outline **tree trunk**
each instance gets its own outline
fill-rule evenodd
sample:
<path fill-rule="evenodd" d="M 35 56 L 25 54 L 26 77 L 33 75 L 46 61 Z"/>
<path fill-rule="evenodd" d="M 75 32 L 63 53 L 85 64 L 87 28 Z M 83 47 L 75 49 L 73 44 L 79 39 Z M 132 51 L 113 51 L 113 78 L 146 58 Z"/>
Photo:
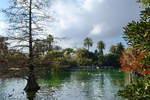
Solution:
<path fill-rule="evenodd" d="M 36 80 L 35 75 L 34 77 L 34 72 L 33 71 L 29 71 L 28 79 L 27 80 L 27 84 L 25 88 L 24 89 L 27 93 L 30 92 L 37 92 L 40 88 L 37 83 Z"/>
<path fill-rule="evenodd" d="M 89 44 L 88 46 L 88 52 L 89 50 Z"/>
<path fill-rule="evenodd" d="M 33 70 L 33 56 L 32 43 L 32 0 L 30 0 L 29 14 L 29 69 L 32 70 Z"/>

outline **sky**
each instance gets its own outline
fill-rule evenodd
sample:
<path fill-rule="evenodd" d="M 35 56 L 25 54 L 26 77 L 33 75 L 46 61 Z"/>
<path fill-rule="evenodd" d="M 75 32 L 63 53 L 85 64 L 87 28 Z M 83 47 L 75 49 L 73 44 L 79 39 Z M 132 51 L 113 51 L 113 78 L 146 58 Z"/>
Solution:
<path fill-rule="evenodd" d="M 106 46 L 105 54 L 106 53 L 108 52 L 111 45 L 115 45 L 119 42 L 121 42 L 125 45 L 127 44 L 126 43 L 122 37 L 123 37 L 123 29 L 127 24 L 133 20 L 138 20 L 141 8 L 139 7 L 140 5 L 136 3 L 136 0 L 53 0 L 52 4 L 50 8 L 52 13 L 51 13 L 55 19 L 55 21 L 51 23 L 51 27 L 49 29 L 49 34 L 51 34 L 55 37 L 64 37 L 66 38 L 57 42 L 61 47 L 66 48 L 68 47 L 75 48 L 83 47 L 83 42 L 86 37 L 90 37 L 93 41 L 93 45 L 94 46 L 89 49 L 92 51 L 96 49 L 97 42 L 103 40 Z M 1 13 L 0 16 L 0 35 L 4 35 L 3 31 L 7 26 L 4 20 L 4 15 L 3 17 Z M 8 0 L 1 0 L 0 7 L 1 8 L 9 7 L 8 6 Z"/>

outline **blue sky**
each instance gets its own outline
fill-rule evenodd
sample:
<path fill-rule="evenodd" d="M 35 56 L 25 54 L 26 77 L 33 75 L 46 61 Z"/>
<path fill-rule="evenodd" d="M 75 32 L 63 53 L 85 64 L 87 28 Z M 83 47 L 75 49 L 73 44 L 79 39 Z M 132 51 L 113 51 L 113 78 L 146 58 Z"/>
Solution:
<path fill-rule="evenodd" d="M 5 34 L 3 33 L 6 26 L 5 22 L 4 21 L 5 16 L 1 13 L 0 14 L 0 35 L 1 35 Z M 6 8 L 8 5 L 8 0 L 1 0 L 0 7 L 0 9 Z"/>
<path fill-rule="evenodd" d="M 96 49 L 96 45 L 98 41 L 103 40 L 106 45 L 106 47 L 105 54 L 109 49 L 111 45 L 115 45 L 119 42 L 121 42 L 125 45 L 126 43 L 122 37 L 123 37 L 123 27 L 127 25 L 130 21 L 134 20 L 138 20 L 139 18 L 140 11 L 139 4 L 136 3 L 136 0 L 52 0 L 54 1 L 50 9 L 51 9 L 52 13 L 51 13 L 54 17 L 55 18 L 55 22 L 51 23 L 51 27 L 49 29 L 49 34 L 51 34 L 55 36 L 56 37 L 66 37 L 66 39 L 64 40 L 58 41 L 57 43 L 64 48 L 70 47 L 74 48 L 83 47 L 83 42 L 84 38 L 89 37 L 93 40 L 94 44 L 91 50 L 95 50 Z M 1 21 L 5 18 L 0 14 L 0 30 L 1 30 L 0 34 L 2 34 L 2 29 L 6 29 L 5 28 L 6 25 L 4 21 Z M 1 0 L 0 7 L 0 8 L 7 7 L 8 5 L 8 0 Z"/>
<path fill-rule="evenodd" d="M 7 7 L 8 3 L 8 0 L 1 0 L 0 7 L 3 8 Z"/>

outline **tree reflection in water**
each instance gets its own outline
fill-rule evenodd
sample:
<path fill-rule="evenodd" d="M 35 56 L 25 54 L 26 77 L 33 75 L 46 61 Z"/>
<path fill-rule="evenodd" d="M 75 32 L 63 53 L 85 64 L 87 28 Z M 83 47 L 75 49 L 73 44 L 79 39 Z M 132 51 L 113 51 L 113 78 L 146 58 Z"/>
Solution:
<path fill-rule="evenodd" d="M 30 100 L 34 100 L 34 99 L 36 95 L 36 93 L 40 88 L 37 82 L 36 81 L 35 75 L 34 74 L 34 70 L 30 70 L 28 76 L 26 87 L 24 89 L 26 93 L 28 99 Z"/>

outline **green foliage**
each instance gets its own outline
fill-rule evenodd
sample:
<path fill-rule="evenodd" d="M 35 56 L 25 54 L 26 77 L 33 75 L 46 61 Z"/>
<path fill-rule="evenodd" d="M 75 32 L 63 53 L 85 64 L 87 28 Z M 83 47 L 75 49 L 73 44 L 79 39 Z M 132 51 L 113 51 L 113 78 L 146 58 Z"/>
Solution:
<path fill-rule="evenodd" d="M 122 43 L 120 42 L 119 42 L 116 47 L 116 53 L 120 55 L 121 55 L 123 50 L 124 50 L 124 47 Z"/>
<path fill-rule="evenodd" d="M 97 54 L 97 60 L 98 60 L 96 64 L 97 66 L 97 64 L 101 66 L 105 65 L 104 64 L 104 57 L 103 50 L 105 49 L 105 45 L 103 41 L 99 41 L 97 44 L 97 48 L 99 52 Z"/>
<path fill-rule="evenodd" d="M 122 90 L 118 91 L 118 95 L 129 100 L 149 100 L 150 98 L 150 76 L 146 76 L 146 77 L 138 79 L 134 82 L 132 84 L 128 85 Z"/>
<path fill-rule="evenodd" d="M 82 49 L 80 48 L 75 51 L 76 57 L 76 61 L 77 61 L 79 65 L 91 65 L 97 63 L 97 55 L 96 55 L 93 53 L 88 51 L 88 50 L 84 48 Z"/>
<path fill-rule="evenodd" d="M 136 21 L 138 22 L 134 21 L 130 22 L 124 29 L 124 37 L 128 44 L 132 46 L 133 48 L 137 48 L 141 51 L 142 50 L 150 50 L 150 45 L 149 47 L 150 39 L 150 32 L 149 28 L 150 24 L 150 8 L 144 8 L 146 9 L 141 12 L 141 17 L 140 21 Z"/>
<path fill-rule="evenodd" d="M 88 58 L 88 53 L 89 53 L 87 49 L 83 48 L 83 49 L 80 48 L 76 50 L 75 53 L 79 58 Z"/>
<path fill-rule="evenodd" d="M 0 56 L 7 55 L 8 51 L 8 44 L 7 41 L 6 43 L 7 39 L 6 37 L 1 37 L 0 35 Z"/>
<path fill-rule="evenodd" d="M 44 40 L 45 44 L 45 51 L 48 51 L 53 50 L 53 45 L 52 44 L 54 41 L 54 37 L 52 35 L 48 35 L 48 37 Z"/>
<path fill-rule="evenodd" d="M 89 52 L 87 49 L 83 48 L 84 49 L 78 48 L 75 52 L 76 56 L 76 60 L 79 65 L 90 65 L 94 64 L 92 65 L 107 66 L 113 66 L 118 68 L 119 66 L 120 68 L 120 64 L 119 59 L 121 55 L 121 51 L 125 48 L 124 47 L 121 42 L 116 45 L 118 46 L 114 46 L 115 51 L 111 53 L 104 55 L 103 54 L 103 50 L 105 47 L 105 43 L 104 45 L 103 41 L 99 41 L 98 44 L 97 48 L 98 46 L 99 48 L 99 53 L 96 49 L 94 53 L 93 52 Z"/>
<path fill-rule="evenodd" d="M 143 58 L 143 64 L 146 65 L 150 65 L 150 52 L 146 53 L 148 54 Z"/>
<path fill-rule="evenodd" d="M 71 67 L 77 67 L 78 65 L 76 60 L 72 59 L 67 59 L 67 64 Z"/>
<path fill-rule="evenodd" d="M 34 56 L 38 57 L 45 54 L 47 52 L 53 50 L 53 45 L 52 44 L 54 41 L 54 39 L 52 35 L 48 35 L 46 39 L 41 40 L 39 39 L 35 40 L 33 48 L 34 52 Z"/>
<path fill-rule="evenodd" d="M 124 50 L 124 46 L 120 41 L 119 44 L 118 42 L 116 46 L 114 45 L 113 45 L 110 47 L 109 52 L 113 54 L 117 54 L 121 55 L 123 50 Z"/>
<path fill-rule="evenodd" d="M 99 55 L 98 58 L 98 65 L 102 66 L 106 63 L 104 61 L 105 57 L 103 55 Z"/>
<path fill-rule="evenodd" d="M 117 51 L 115 46 L 113 45 L 112 45 L 109 50 L 109 52 L 113 54 L 113 53 L 117 53 L 115 52 Z"/>
<path fill-rule="evenodd" d="M 14 52 L 11 54 L 7 55 L 7 58 L 6 58 L 8 62 L 8 66 L 11 67 L 26 67 L 28 62 L 28 60 L 29 58 L 24 54 L 18 51 L 19 52 Z"/>
<path fill-rule="evenodd" d="M 74 52 L 75 51 L 71 48 L 67 48 L 63 50 L 64 54 L 70 55 L 70 54 Z"/>
<path fill-rule="evenodd" d="M 92 39 L 87 37 L 87 38 L 84 39 L 84 46 L 87 47 L 88 51 L 90 49 L 88 48 L 93 46 L 93 42 Z"/>
<path fill-rule="evenodd" d="M 120 64 L 119 59 L 122 54 L 122 52 L 124 49 L 124 47 L 122 43 L 120 41 L 119 44 L 118 42 L 116 46 L 114 45 L 111 46 L 109 50 L 109 53 L 104 55 L 105 56 L 100 55 L 99 57 L 98 64 L 104 66 L 112 66 L 116 68 L 120 68 Z"/>
<path fill-rule="evenodd" d="M 38 39 L 37 39 L 34 44 L 33 48 L 34 52 L 33 51 L 34 55 L 34 56 L 39 57 L 40 55 L 44 55 L 45 50 L 44 49 L 44 42 Z"/>
<path fill-rule="evenodd" d="M 54 51 L 50 51 L 46 54 L 48 55 L 45 55 L 45 57 L 52 57 L 56 58 L 59 57 L 63 57 L 63 53 L 59 51 L 53 50 Z"/>
<path fill-rule="evenodd" d="M 85 59 L 81 59 L 79 63 L 81 65 L 88 66 L 92 65 L 92 59 L 84 58 Z"/>
<path fill-rule="evenodd" d="M 100 54 L 103 55 L 103 50 L 105 49 L 105 45 L 103 41 L 99 41 L 97 44 L 97 48 L 98 48 Z"/>
<path fill-rule="evenodd" d="M 54 51 L 49 51 L 46 55 L 41 58 L 41 65 L 45 66 L 49 66 L 50 68 L 55 70 L 59 69 L 60 65 L 60 61 L 62 60 L 63 54 L 62 52 L 56 51 L 52 50 Z"/>
<path fill-rule="evenodd" d="M 110 54 L 106 54 L 104 57 L 104 65 L 107 66 L 112 66 L 116 68 L 120 68 L 120 64 L 119 60 L 120 56 L 119 54 L 109 53 Z"/>
<path fill-rule="evenodd" d="M 120 96 L 129 100 L 150 100 L 150 76 L 146 76 L 147 75 L 150 73 L 149 69 L 150 67 L 150 46 L 149 47 L 150 41 L 150 28 L 149 30 L 150 22 L 150 10 L 149 6 L 150 0 L 138 0 L 139 3 L 142 3 L 145 8 L 142 12 L 141 10 L 141 17 L 139 21 L 133 21 L 128 24 L 124 29 L 124 37 L 127 42 L 131 47 L 131 50 L 129 49 L 124 52 L 123 55 L 120 60 L 122 67 L 122 71 L 132 71 L 137 73 L 141 75 L 144 75 L 145 77 L 140 78 L 131 84 L 126 86 L 124 89 L 119 91 L 118 94 Z"/>
<path fill-rule="evenodd" d="M 63 66 L 69 66 L 70 67 L 77 66 L 77 62 L 73 59 L 72 59 L 71 55 L 66 54 L 65 55 L 63 51 L 61 52 L 62 51 L 53 50 L 51 51 L 49 51 L 46 55 L 41 58 L 41 64 L 45 66 L 49 66 L 51 69 L 56 70 L 57 70 Z"/>
<path fill-rule="evenodd" d="M 150 0 L 137 0 L 137 2 L 142 4 L 142 7 L 148 7 L 150 3 Z"/>

